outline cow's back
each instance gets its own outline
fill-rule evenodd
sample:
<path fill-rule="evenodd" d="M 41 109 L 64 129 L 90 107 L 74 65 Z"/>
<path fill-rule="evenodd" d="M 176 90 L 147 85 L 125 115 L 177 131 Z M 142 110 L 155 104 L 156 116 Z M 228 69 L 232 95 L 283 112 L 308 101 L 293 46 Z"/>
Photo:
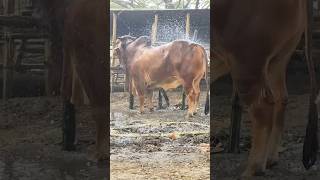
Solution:
<path fill-rule="evenodd" d="M 146 84 L 151 84 L 151 86 L 157 86 L 159 87 L 164 86 L 168 88 L 174 88 L 179 85 L 183 83 L 184 79 L 191 79 L 199 75 L 199 76 L 203 75 L 206 67 L 205 55 L 204 48 L 197 44 L 188 41 L 178 40 L 164 45 L 152 48 L 148 48 L 142 49 L 138 56 L 134 57 L 133 63 L 131 67 L 131 74 L 141 78 L 135 78 L 141 81 L 146 81 Z"/>

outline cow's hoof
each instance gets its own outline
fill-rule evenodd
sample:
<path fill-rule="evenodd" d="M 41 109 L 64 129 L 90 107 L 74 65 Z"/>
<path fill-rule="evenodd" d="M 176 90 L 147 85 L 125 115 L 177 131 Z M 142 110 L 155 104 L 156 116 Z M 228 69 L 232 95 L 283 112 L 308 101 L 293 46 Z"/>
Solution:
<path fill-rule="evenodd" d="M 154 112 L 154 108 L 149 108 L 150 113 L 151 112 Z"/>
<path fill-rule="evenodd" d="M 193 113 L 188 113 L 186 116 L 186 118 L 190 118 L 194 117 Z"/>
<path fill-rule="evenodd" d="M 246 179 L 250 178 L 249 179 L 253 177 L 254 176 L 263 176 L 265 175 L 265 171 L 261 169 L 256 168 L 254 169 L 248 168 L 242 173 L 241 178 L 242 180 L 242 178 Z"/>
<path fill-rule="evenodd" d="M 266 168 L 270 169 L 271 168 L 277 165 L 278 165 L 278 161 L 276 160 L 271 160 L 271 159 L 267 161 Z"/>

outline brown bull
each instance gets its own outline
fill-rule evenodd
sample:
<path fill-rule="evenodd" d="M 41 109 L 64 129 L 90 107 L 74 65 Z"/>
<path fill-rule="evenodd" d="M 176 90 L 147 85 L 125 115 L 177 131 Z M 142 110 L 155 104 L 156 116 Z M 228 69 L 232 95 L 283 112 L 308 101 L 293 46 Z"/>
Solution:
<path fill-rule="evenodd" d="M 115 49 L 118 54 L 121 64 L 125 66 L 129 74 L 130 82 L 132 92 L 139 96 L 140 106 L 140 112 L 144 113 L 144 99 L 146 94 L 148 101 L 148 106 L 152 111 L 153 107 L 152 101 L 153 89 L 158 88 L 169 89 L 176 88 L 181 85 L 184 87 L 188 100 L 188 105 L 189 107 L 187 115 L 190 117 L 196 113 L 196 109 L 199 102 L 200 90 L 200 82 L 203 77 L 207 75 L 207 70 L 208 62 L 207 55 L 203 47 L 198 44 L 182 40 L 178 40 L 161 46 L 155 47 L 150 47 L 150 40 L 148 37 L 144 36 L 137 38 L 137 39 L 129 36 L 119 37 L 117 48 Z"/>
<path fill-rule="evenodd" d="M 305 31 L 307 26 L 307 0 L 298 0 L 294 1 L 290 0 L 245 0 L 241 1 L 233 0 L 215 0 L 213 3 L 212 25 L 214 42 L 212 47 L 214 50 L 213 54 L 224 62 L 225 70 L 221 75 L 230 71 L 233 81 L 234 89 L 239 96 L 241 101 L 248 109 L 250 119 L 252 123 L 252 144 L 250 152 L 248 165 L 243 175 L 247 177 L 260 174 L 264 172 L 266 168 L 276 163 L 279 158 L 278 149 L 283 131 L 285 110 L 288 96 L 286 85 L 286 69 L 291 56 Z M 304 165 L 309 168 L 314 162 L 317 150 L 316 128 L 307 133 L 304 149 Z M 307 57 L 312 89 L 309 117 L 311 122 L 317 122 L 317 114 L 314 102 L 315 92 L 315 81 L 313 65 L 309 56 Z"/>
<path fill-rule="evenodd" d="M 109 124 L 107 120 L 107 96 L 108 90 L 107 85 L 108 75 L 107 71 L 108 65 L 105 64 L 106 60 L 106 55 L 108 31 L 107 22 L 108 19 L 106 9 L 107 5 L 107 1 L 99 0 L 66 0 L 62 1 L 54 0 L 33 0 L 34 6 L 39 9 L 38 13 L 43 20 L 51 30 L 50 33 L 58 33 L 62 35 L 63 39 L 62 43 L 63 57 L 62 94 L 64 101 L 64 128 L 73 131 L 75 130 L 74 124 L 70 122 L 75 117 L 73 105 L 71 101 L 73 94 L 75 90 L 72 84 L 73 75 L 76 73 L 80 79 L 81 85 L 84 89 L 89 99 L 92 110 L 92 118 L 96 123 L 97 130 L 96 143 L 96 151 L 95 158 L 99 160 L 110 158 L 105 154 L 108 152 L 109 132 Z M 69 133 L 65 131 L 64 136 L 64 149 L 69 150 L 74 149 L 74 132 Z M 57 32 L 52 32 L 52 28 L 55 28 Z"/>

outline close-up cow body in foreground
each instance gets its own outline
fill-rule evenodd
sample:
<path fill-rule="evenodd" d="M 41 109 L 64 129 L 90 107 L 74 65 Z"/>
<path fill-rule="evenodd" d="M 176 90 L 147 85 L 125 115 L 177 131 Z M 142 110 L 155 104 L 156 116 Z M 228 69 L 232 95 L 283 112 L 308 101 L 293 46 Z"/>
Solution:
<path fill-rule="evenodd" d="M 305 33 L 305 39 L 308 40 L 308 22 L 307 15 L 309 2 L 305 0 L 292 1 L 282 0 L 247 0 L 243 1 L 225 0 L 213 0 L 212 18 L 213 46 L 212 46 L 214 57 L 223 63 L 226 67 L 226 74 L 230 70 L 231 77 L 235 92 L 239 97 L 242 105 L 248 109 L 248 117 L 251 122 L 251 147 L 248 160 L 248 164 L 245 170 L 242 174 L 242 177 L 250 177 L 264 174 L 267 168 L 271 167 L 278 163 L 279 157 L 279 147 L 281 140 L 284 127 L 284 123 L 285 111 L 288 100 L 288 94 L 286 84 L 286 77 L 287 65 L 303 34 Z M 316 124 L 317 118 L 317 111 L 315 102 L 315 74 L 312 60 L 308 50 L 308 42 L 307 43 L 306 54 L 311 83 L 311 91 L 309 115 L 309 123 L 304 146 L 303 163 L 307 169 L 316 161 L 318 143 L 316 138 L 317 130 Z"/>
<path fill-rule="evenodd" d="M 97 129 L 96 142 L 96 151 L 94 157 L 95 160 L 109 159 L 106 155 L 108 140 L 109 124 L 107 121 L 107 86 L 106 82 L 107 78 L 107 70 L 105 66 L 105 61 L 106 53 L 105 49 L 107 42 L 104 37 L 107 37 L 107 25 L 106 2 L 97 0 L 92 1 L 84 0 L 80 1 L 76 0 L 72 1 L 45 1 L 33 0 L 33 3 L 36 8 L 34 16 L 38 18 L 48 29 L 53 42 L 61 40 L 61 45 L 57 47 L 57 51 L 63 52 L 61 59 L 57 58 L 57 61 L 61 61 L 62 71 L 59 67 L 53 70 L 62 73 L 61 92 L 64 103 L 64 149 L 69 150 L 75 149 L 74 125 L 73 125 L 75 116 L 74 105 L 76 101 L 76 93 L 82 89 L 75 89 L 73 82 L 73 76 L 77 74 L 83 88 L 89 99 L 92 110 L 92 119 L 95 121 Z M 95 13 L 91 14 L 93 8 Z"/>

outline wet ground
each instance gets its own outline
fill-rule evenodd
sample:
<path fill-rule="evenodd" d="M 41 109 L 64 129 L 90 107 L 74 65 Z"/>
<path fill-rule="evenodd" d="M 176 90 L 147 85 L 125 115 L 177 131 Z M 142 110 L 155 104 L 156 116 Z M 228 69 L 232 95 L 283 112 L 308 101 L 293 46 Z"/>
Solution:
<path fill-rule="evenodd" d="M 209 158 L 208 154 L 201 145 L 209 140 L 208 133 L 209 117 L 203 115 L 203 107 L 204 97 L 202 97 L 200 113 L 196 118 L 188 119 L 183 118 L 186 112 L 179 109 L 173 105 L 180 103 L 181 93 L 168 93 L 172 106 L 166 109 L 140 115 L 137 110 L 128 110 L 127 95 L 122 93 L 113 93 L 111 99 L 111 128 L 111 175 L 112 179 L 209 179 Z M 5 103 L 1 101 L 0 112 L 0 180 L 38 180 L 46 179 L 50 180 L 60 179 L 65 180 L 80 179 L 104 179 L 107 170 L 86 159 L 89 152 L 93 150 L 95 128 L 94 123 L 90 121 L 89 108 L 85 107 L 78 108 L 77 137 L 77 152 L 66 152 L 61 150 L 61 126 L 62 112 L 61 101 L 57 98 L 50 98 L 39 97 L 35 98 L 14 98 Z M 302 155 L 302 146 L 307 118 L 308 95 L 290 95 L 286 120 L 286 126 L 282 151 L 280 155 L 280 164 L 267 171 L 266 175 L 255 179 L 269 180 L 273 179 L 306 180 L 320 179 L 320 166 L 319 162 L 307 172 L 301 163 Z M 236 179 L 241 173 L 245 166 L 250 145 L 250 124 L 244 112 L 241 133 L 241 154 L 216 153 L 212 158 L 214 175 L 215 179 Z M 219 94 L 212 101 L 214 108 L 213 120 L 214 124 L 213 130 L 217 137 L 221 140 L 223 145 L 227 145 L 230 110 L 230 97 Z"/>
<path fill-rule="evenodd" d="M 135 106 L 134 110 L 128 110 L 128 96 L 123 93 L 112 93 L 111 99 L 111 179 L 119 179 L 123 180 L 134 179 L 193 179 L 209 179 L 209 168 L 210 164 L 209 155 L 203 143 L 209 143 L 209 116 L 204 115 L 203 110 L 205 99 L 204 92 L 201 97 L 199 113 L 193 118 L 185 118 L 186 110 L 181 110 L 175 105 L 181 103 L 182 92 L 169 92 L 168 95 L 171 104 L 169 108 L 158 110 L 144 114 L 139 114 L 137 106 L 138 102 L 135 98 Z M 157 104 L 155 99 L 154 104 Z"/>
<path fill-rule="evenodd" d="M 320 179 L 320 164 L 319 160 L 309 171 L 305 170 L 302 163 L 302 154 L 303 140 L 305 133 L 305 128 L 307 120 L 308 102 L 309 97 L 306 95 L 291 95 L 289 98 L 289 103 L 287 107 L 287 111 L 285 123 L 286 130 L 284 135 L 279 164 L 271 169 L 267 170 L 265 176 L 253 178 L 260 180 L 272 180 L 276 179 L 281 180 L 313 180 Z M 244 169 L 247 161 L 248 153 L 250 146 L 250 122 L 248 121 L 247 114 L 244 112 L 241 131 L 241 154 L 217 153 L 212 157 L 213 165 L 214 179 L 221 180 L 230 180 L 237 179 Z M 229 97 L 225 96 L 218 96 L 213 99 L 212 103 L 214 104 L 214 115 L 211 117 L 214 122 L 214 126 L 212 129 L 216 135 L 222 142 L 226 146 L 228 137 L 231 105 L 230 102 Z"/>
<path fill-rule="evenodd" d="M 39 97 L 35 98 L 14 98 L 9 100 L 5 103 L 1 100 L 0 113 L 0 180 L 76 180 L 81 179 L 104 180 L 107 172 L 105 167 L 97 166 L 97 164 L 88 160 L 89 154 L 93 149 L 95 125 L 90 120 L 89 111 L 88 107 L 83 107 L 78 109 L 77 134 L 78 139 L 76 152 L 67 152 L 61 150 L 61 146 L 62 134 L 61 130 L 62 110 L 61 101 L 57 98 L 50 98 Z"/>

